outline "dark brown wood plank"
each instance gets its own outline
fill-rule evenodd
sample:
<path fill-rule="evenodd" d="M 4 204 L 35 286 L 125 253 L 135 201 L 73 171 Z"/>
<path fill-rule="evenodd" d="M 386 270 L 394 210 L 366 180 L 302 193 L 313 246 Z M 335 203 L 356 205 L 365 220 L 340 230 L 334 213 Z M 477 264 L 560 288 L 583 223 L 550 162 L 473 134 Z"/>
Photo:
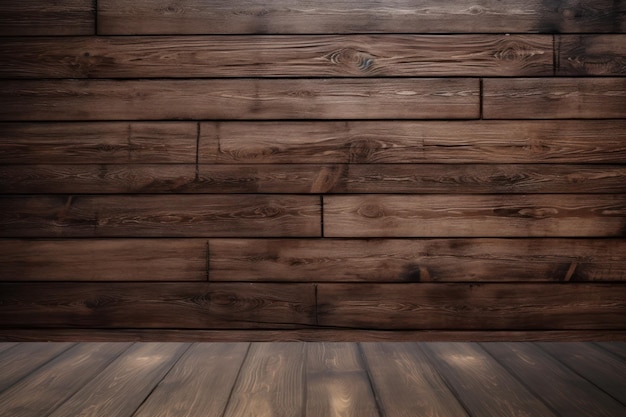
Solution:
<path fill-rule="evenodd" d="M 231 395 L 224 417 L 247 417 L 253 415 L 265 415 L 275 417 L 289 417 L 301 415 L 304 407 L 305 377 L 305 345 L 301 343 L 283 343 L 261 344 L 253 344 L 243 365 L 238 379 Z"/>
<path fill-rule="evenodd" d="M 0 123 L 0 164 L 94 164 L 195 163 L 197 127 L 195 123 L 164 122 L 144 123 L 138 122 L 128 123 L 93 123 Z"/>
<path fill-rule="evenodd" d="M 91 0 L 64 0 L 51 2 L 44 0 L 25 0 L 15 1 L 5 0 L 0 3 L 0 36 L 61 35 L 90 35 L 95 33 L 95 3 Z"/>
<path fill-rule="evenodd" d="M 476 4 L 440 2 L 433 0 L 380 2 L 375 0 L 326 0 L 304 5 L 296 0 L 255 0 L 240 4 L 225 0 L 213 1 L 209 4 L 201 0 L 141 0 L 128 3 L 122 0 L 98 0 L 98 34 L 195 34 L 218 33 L 301 33 L 416 32 L 493 32 L 498 33 L 521 32 L 619 32 L 625 30 L 624 5 L 620 2 L 605 0 L 582 1 L 568 0 L 555 3 L 538 0 L 506 1 L 486 0 Z"/>
<path fill-rule="evenodd" d="M 481 341 L 487 342 L 518 341 L 522 342 L 537 341 L 579 342 L 584 341 L 607 341 L 626 340 L 626 330 L 530 330 L 520 331 L 508 330 L 504 331 L 484 330 L 472 331 L 454 330 L 450 331 L 440 330 L 363 330 L 341 328 L 335 329 L 316 328 L 312 329 L 283 330 L 252 330 L 230 329 L 222 330 L 182 329 L 98 329 L 91 328 L 55 329 L 46 328 L 26 329 L 0 329 L 0 341 L 38 342 L 43 341 L 98 341 L 102 342 L 121 341 L 131 341 L 226 342 L 383 342 L 450 341 L 454 342 Z"/>
<path fill-rule="evenodd" d="M 525 284 L 521 283 L 501 284 L 443 284 L 424 283 L 412 284 L 331 284 L 319 283 L 318 288 L 318 321 L 321 326 L 370 329 L 475 330 L 541 330 L 575 330 L 624 329 L 626 325 L 622 319 L 626 310 L 626 287 L 619 285 L 597 284 Z"/>
<path fill-rule="evenodd" d="M 33 372 L 38 368 L 74 345 L 70 343 L 25 343 L 4 352 L 0 356 L 0 364 L 2 364 L 2 372 L 0 375 L 0 392 L 2 392 Z"/>
<path fill-rule="evenodd" d="M 209 276 L 212 281 L 242 281 L 383 282 L 512 281 L 626 281 L 626 262 L 623 255 L 626 251 L 626 239 L 372 239 L 362 240 L 340 239 L 289 239 L 209 239 Z M 18 247 L 15 251 L 25 250 Z"/>
<path fill-rule="evenodd" d="M 626 118 L 626 78 L 608 78 L 529 78 L 507 79 L 483 79 L 483 117 L 487 119 L 556 119 L 579 118 Z"/>
<path fill-rule="evenodd" d="M 555 38 L 557 55 L 556 60 L 556 71 L 558 75 L 586 75 L 613 76 L 626 75 L 626 35 L 611 34 L 613 35 L 560 35 Z"/>
<path fill-rule="evenodd" d="M 522 381 L 526 388 L 544 401 L 552 409 L 557 411 L 561 416 L 586 417 L 591 415 L 599 417 L 616 417 L 625 411 L 624 406 L 575 373 L 564 366 L 537 347 L 528 343 L 490 343 L 481 345 L 487 351 L 504 367 Z"/>
<path fill-rule="evenodd" d="M 199 157 L 200 163 L 253 163 L 257 164 L 298 163 L 545 163 L 626 163 L 626 122 L 622 120 L 596 120 L 576 121 L 564 120 L 557 123 L 553 121 L 358 121 L 334 122 L 235 122 L 201 123 Z"/>
<path fill-rule="evenodd" d="M 626 194 L 600 195 L 581 195 L 439 195 L 401 196 L 383 195 L 324 196 L 324 236 L 329 237 L 568 237 L 626 237 Z"/>
<path fill-rule="evenodd" d="M 626 385 L 626 362 L 590 344 L 539 343 L 539 346 L 549 353 L 556 359 L 571 369 L 582 377 L 588 380 L 618 401 L 624 406 L 626 406 L 626 391 L 623 390 Z M 624 314 L 620 319 L 622 324 L 624 323 Z"/>
<path fill-rule="evenodd" d="M 310 284 L 261 284 L 177 283 L 4 283 L 0 285 L 0 327 L 25 327 L 53 328 L 74 327 L 115 328 L 228 329 L 256 328 L 261 329 L 296 328 L 314 324 L 314 286 Z"/>
<path fill-rule="evenodd" d="M 36 417 L 47 416 L 97 375 L 129 347 L 129 343 L 80 343 L 66 351 L 5 391 L 0 394 L 0 413 L 7 416 Z"/>
<path fill-rule="evenodd" d="M 373 385 L 385 416 L 394 417 L 409 417 L 421 415 L 437 417 L 458 416 L 464 416 L 468 415 L 421 351 L 417 350 L 416 345 L 412 343 L 362 343 L 361 347 L 371 375 Z"/>
<path fill-rule="evenodd" d="M 205 281 L 207 277 L 207 245 L 205 239 L 81 239 L 79 240 L 0 240 L 0 281 Z"/>
<path fill-rule="evenodd" d="M 20 343 L 16 342 L 3 342 L 1 343 L 0 344 L 0 353 L 4 352 L 15 347 Z"/>
<path fill-rule="evenodd" d="M 626 342 L 598 342 L 595 344 L 606 350 L 626 360 Z"/>
<path fill-rule="evenodd" d="M 127 351 L 108 366 L 105 370 L 90 381 L 52 413 L 49 417 L 80 416 L 108 416 L 130 417 L 137 409 L 160 381 L 188 348 L 189 344 L 177 343 L 143 343 L 132 346 Z"/>
<path fill-rule="evenodd" d="M 617 165 L 481 164 L 250 164 L 204 164 L 197 166 L 190 164 L 108 165 L 0 165 L 0 192 L 6 194 L 45 194 L 68 193 L 104 194 L 145 193 L 350 193 L 406 194 L 449 193 L 463 194 L 488 193 L 626 193 L 626 167 Z"/>
<path fill-rule="evenodd" d="M 517 380 L 496 362 L 483 350 L 475 344 L 463 343 L 434 343 L 419 345 L 426 354 L 450 387 L 454 390 L 457 396 L 471 415 L 476 416 L 530 417 L 559 417 L 553 412 L 536 396 L 531 393 Z"/>
<path fill-rule="evenodd" d="M 436 118 L 467 119 L 479 117 L 479 81 L 475 79 L 389 79 L 382 80 L 342 79 L 315 80 L 311 79 L 266 79 L 160 80 L 37 80 L 0 82 L 0 120 L 26 121 L 67 120 L 109 120 L 212 119 L 365 119 L 369 118 L 390 119 Z"/>
<path fill-rule="evenodd" d="M 169 416 L 188 417 L 222 416 L 227 404 L 229 396 L 249 347 L 249 343 L 204 343 L 192 345 L 164 379 L 158 385 L 133 416 L 140 417 L 165 417 Z"/>
<path fill-rule="evenodd" d="M 364 35 L 342 36 L 316 35 L 312 36 L 272 36 L 136 37 L 16 38 L 0 39 L 0 62 L 5 63 L 0 70 L 0 78 L 112 78 L 267 77 L 452 76 L 532 76 L 553 74 L 553 58 L 552 35 Z"/>
<path fill-rule="evenodd" d="M 143 195 L 111 196 L 73 196 L 60 195 L 52 196 L 0 197 L 0 235 L 4 237 L 202 237 L 206 236 L 259 237 L 320 236 L 320 201 L 318 196 L 241 195 Z"/>
<path fill-rule="evenodd" d="M 208 174 L 201 179 L 196 180 L 196 168 L 194 164 L 107 165 L 0 165 L 0 192 L 6 194 L 33 194 L 82 193 L 93 194 L 116 193 L 162 193 L 211 192 L 216 193 L 237 192 L 237 178 L 228 175 L 234 175 L 233 168 L 207 169 Z M 278 193 L 290 191 L 281 190 L 279 179 L 272 181 L 271 174 L 267 181 L 279 185 L 273 187 Z M 240 189 L 248 185 L 241 179 Z M 619 175 L 619 171 L 615 172 L 608 168 L 609 172 Z M 587 176 L 583 174 L 583 185 Z M 597 182 L 590 178 L 591 182 Z"/>
<path fill-rule="evenodd" d="M 304 414 L 308 417 L 326 417 L 331 416 L 354 417 L 379 417 L 376 402 L 356 344 L 352 343 L 307 343 L 306 348 L 306 356 L 307 360 L 306 369 L 306 409 Z"/>

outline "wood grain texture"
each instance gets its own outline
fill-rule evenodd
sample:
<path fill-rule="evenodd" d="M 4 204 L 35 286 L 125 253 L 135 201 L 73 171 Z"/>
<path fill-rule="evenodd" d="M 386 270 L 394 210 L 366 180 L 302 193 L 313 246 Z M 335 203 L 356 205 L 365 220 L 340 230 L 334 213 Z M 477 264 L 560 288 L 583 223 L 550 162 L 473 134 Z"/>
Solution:
<path fill-rule="evenodd" d="M 137 409 L 160 381 L 189 347 L 186 343 L 145 343 L 133 345 L 119 358 L 110 364 L 105 370 L 90 381 L 52 413 L 49 417 L 80 416 L 102 416 L 106 415 L 124 417 L 131 417 Z"/>
<path fill-rule="evenodd" d="M 626 393 L 623 389 L 626 383 L 626 362 L 620 358 L 617 358 L 609 353 L 591 345 L 574 346 L 550 343 L 539 343 L 539 346 L 551 355 L 552 357 L 561 362 L 578 374 L 609 394 L 626 408 Z"/>
<path fill-rule="evenodd" d="M 397 196 L 385 195 L 324 196 L 324 236 L 331 237 L 551 237 L 624 237 L 626 230 L 626 194 L 594 195 L 508 195 L 504 196 L 484 195 L 439 195 Z"/>
<path fill-rule="evenodd" d="M 31 373 L 57 356 L 73 346 L 73 343 L 26 343 L 12 349 L 5 351 L 0 354 L 0 361 L 3 365 L 0 377 L 0 392 L 4 391 Z"/>
<path fill-rule="evenodd" d="M 595 344 L 603 349 L 608 351 L 621 358 L 626 359 L 626 342 L 597 342 Z"/>
<path fill-rule="evenodd" d="M 111 120 L 214 119 L 394 119 L 431 118 L 470 119 L 479 117 L 479 83 L 477 79 L 389 79 L 382 80 L 340 79 L 309 79 L 283 80 L 258 79 L 168 80 L 36 80 L 0 82 L 0 120 L 28 121 L 81 120 Z"/>
<path fill-rule="evenodd" d="M 0 240 L 0 281 L 192 281 L 205 281 L 207 277 L 207 250 L 206 239 L 83 239 L 79 240 Z"/>
<path fill-rule="evenodd" d="M 626 287 L 603 284 L 512 284 L 437 284 L 429 283 L 407 284 L 333 284 L 319 283 L 318 288 L 318 325 L 348 328 L 379 329 L 466 330 L 513 330 L 622 329 L 626 327 L 623 318 L 626 307 Z"/>
<path fill-rule="evenodd" d="M 547 2 L 539 0 L 505 1 L 488 0 L 469 3 L 443 3 L 433 0 L 380 2 L 375 0 L 360 1 L 354 0 L 326 0 L 313 3 L 304 3 L 294 0 L 255 0 L 241 4 L 224 0 L 212 1 L 210 5 L 200 0 L 173 1 L 169 0 L 139 0 L 130 4 L 120 0 L 99 0 L 98 34 L 187 34 L 232 33 L 258 34 L 273 33 L 323 33 L 394 32 L 409 33 L 417 31 L 425 33 L 484 32 L 506 33 L 511 32 L 598 32 L 625 31 L 624 4 L 608 0 Z"/>
<path fill-rule="evenodd" d="M 483 79 L 483 117 L 487 119 L 557 119 L 580 118 L 588 119 L 599 118 L 626 118 L 626 78 L 604 78 L 551 78 Z"/>
<path fill-rule="evenodd" d="M 560 35 L 556 37 L 556 74 L 561 75 L 570 75 L 618 76 L 626 74 L 626 35 L 613 34 L 611 35 Z"/>
<path fill-rule="evenodd" d="M 0 197 L 0 225 L 3 229 L 0 234 L 4 237 L 156 237 L 255 236 L 259 237 L 320 236 L 320 202 L 318 196 L 238 195 L 180 195 L 72 196 L 59 195 L 55 196 Z"/>
<path fill-rule="evenodd" d="M 170 416 L 189 417 L 222 416 L 228 402 L 229 396 L 249 347 L 248 343 L 229 344 L 225 343 L 193 344 L 150 395 L 133 416 L 142 417 L 166 417 Z"/>
<path fill-rule="evenodd" d="M 104 328 L 237 329 L 281 329 L 296 328 L 314 324 L 314 287 L 310 284 L 280 284 L 156 283 L 1 283 L 0 288 L 0 326 L 16 328 L 43 327 L 59 328 L 70 327 Z"/>
<path fill-rule="evenodd" d="M 526 76 L 553 75 L 552 35 L 364 35 L 342 36 L 317 35 L 313 36 L 203 36 L 135 37 L 19 38 L 0 39 L 0 62 L 5 63 L 0 70 L 0 78 L 96 78 L 283 77 L 438 76 Z"/>
<path fill-rule="evenodd" d="M 416 344 L 402 343 L 387 344 L 383 343 L 362 343 L 361 346 L 384 416 L 405 417 L 424 415 L 436 417 L 457 416 L 462 417 L 468 415 L 461 405 L 422 352 L 416 349 Z"/>
<path fill-rule="evenodd" d="M 94 164 L 195 163 L 197 127 L 195 123 L 161 122 L 147 123 L 136 122 L 126 123 L 109 123 L 96 122 L 92 123 L 0 123 L 0 164 Z"/>
<path fill-rule="evenodd" d="M 301 343 L 276 343 L 272 344 L 253 344 L 244 363 L 223 417 L 245 417 L 253 415 L 259 416 L 288 417 L 301 415 L 304 406 L 305 378 L 305 345 Z"/>
<path fill-rule="evenodd" d="M 599 389 L 595 386 L 555 360 L 537 347 L 531 344 L 501 343 L 482 344 L 483 349 L 490 353 L 499 363 L 524 383 L 527 388 L 554 410 L 559 410 L 559 414 L 574 417 L 585 417 L 592 415 L 599 417 L 608 417 L 617 416 L 624 411 L 624 406 Z"/>
<path fill-rule="evenodd" d="M 197 166 L 190 164 L 108 165 L 73 165 L 0 165 L 0 192 L 6 194 L 46 194 L 69 193 L 82 194 L 209 193 L 213 194 L 234 193 L 277 193 L 281 194 L 330 193 L 421 194 L 440 193 L 469 194 L 484 193 L 626 193 L 626 167 L 617 165 L 484 164 L 236 164 L 204 164 Z"/>
<path fill-rule="evenodd" d="M 66 351 L 31 374 L 0 394 L 0 409 L 5 415 L 25 417 L 39 417 L 50 414 L 99 373 L 129 347 L 129 343 L 81 343 Z"/>
<path fill-rule="evenodd" d="M 0 36 L 64 35 L 90 35 L 96 32 L 94 1 L 90 0 L 63 0 L 51 2 L 44 0 L 22 0 L 18 1 L 4 0 L 0 3 Z"/>
<path fill-rule="evenodd" d="M 623 120 L 547 121 L 482 121 L 382 121 L 309 122 L 223 122 L 201 123 L 199 158 L 200 163 L 246 164 L 311 163 L 586 163 L 626 163 L 626 124 Z"/>
<path fill-rule="evenodd" d="M 626 252 L 626 239 L 428 239 L 374 239 L 360 240 L 327 238 L 322 240 L 312 239 L 297 240 L 261 239 L 209 239 L 209 276 L 211 281 L 246 281 L 383 282 L 512 281 L 626 281 L 626 263 L 622 255 Z"/>
<path fill-rule="evenodd" d="M 461 344 L 441 343 L 420 344 L 420 347 L 426 354 L 450 387 L 455 391 L 458 398 L 464 405 L 466 410 L 473 415 L 483 416 L 496 415 L 504 417 L 558 417 L 559 415 L 550 410 L 544 403 L 496 362 L 482 349 L 477 345 L 466 343 Z"/>
<path fill-rule="evenodd" d="M 0 341 L 38 342 L 43 341 L 97 341 L 101 342 L 122 341 L 155 342 L 173 341 L 180 342 L 342 342 L 413 342 L 420 341 L 429 342 L 438 341 L 465 342 L 469 341 L 486 342 L 516 341 L 521 342 L 553 341 L 558 342 L 590 342 L 605 341 L 613 343 L 617 341 L 626 341 L 626 330 L 536 330 L 516 331 L 512 330 L 502 331 L 487 330 L 483 331 L 443 330 L 365 330 L 340 328 L 336 329 L 326 329 L 322 328 L 287 330 L 228 329 L 224 330 L 189 329 L 99 329 L 78 327 L 71 329 L 66 328 L 0 329 Z"/>
<path fill-rule="evenodd" d="M 310 417 L 325 417 L 329 416 L 354 417 L 379 417 L 377 406 L 371 386 L 356 344 L 340 343 L 308 343 L 306 347 L 306 383 L 307 387 L 305 416 Z"/>

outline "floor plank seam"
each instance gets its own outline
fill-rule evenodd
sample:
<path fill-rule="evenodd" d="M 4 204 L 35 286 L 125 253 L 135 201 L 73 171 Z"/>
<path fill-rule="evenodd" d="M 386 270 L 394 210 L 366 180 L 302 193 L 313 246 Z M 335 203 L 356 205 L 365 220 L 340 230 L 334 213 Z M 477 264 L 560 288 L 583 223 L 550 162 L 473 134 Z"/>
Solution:
<path fill-rule="evenodd" d="M 362 346 L 362 342 L 356 342 L 359 354 L 359 358 L 361 365 L 367 376 L 370 389 L 374 398 L 375 403 L 377 412 L 380 417 L 388 417 L 381 403 L 380 396 L 376 388 L 373 376 L 368 362 L 363 350 Z"/>
<path fill-rule="evenodd" d="M 253 343 L 248 343 L 248 345 L 242 361 L 240 365 L 232 386 L 229 392 L 228 398 L 220 415 L 220 417 L 225 417 L 226 413 L 228 410 L 236 387 L 240 378 L 244 366 L 248 360 L 251 348 Z"/>

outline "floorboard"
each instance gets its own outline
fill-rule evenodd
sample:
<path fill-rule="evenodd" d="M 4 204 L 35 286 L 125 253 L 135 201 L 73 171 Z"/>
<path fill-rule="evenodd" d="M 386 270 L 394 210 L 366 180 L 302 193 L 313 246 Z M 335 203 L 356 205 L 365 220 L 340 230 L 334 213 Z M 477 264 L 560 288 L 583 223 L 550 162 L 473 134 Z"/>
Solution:
<path fill-rule="evenodd" d="M 475 417 L 525 417 L 624 417 L 626 410 L 621 393 L 626 382 L 624 343 L 419 343 L 359 342 L 279 343 L 275 342 L 199 343 L 24 343 L 0 344 L 0 379 L 5 385 L 0 390 L 0 416 L 39 417 L 111 416 L 122 417 L 353 417 L 412 417 L 416 416 Z"/>

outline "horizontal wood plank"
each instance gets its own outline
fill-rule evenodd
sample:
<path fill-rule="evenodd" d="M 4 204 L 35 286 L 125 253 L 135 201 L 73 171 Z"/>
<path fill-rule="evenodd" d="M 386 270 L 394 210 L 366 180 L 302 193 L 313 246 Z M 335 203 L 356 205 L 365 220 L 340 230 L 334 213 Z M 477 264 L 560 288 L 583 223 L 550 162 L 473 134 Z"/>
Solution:
<path fill-rule="evenodd" d="M 310 284 L 251 284 L 193 283 L 110 283 L 0 283 L 0 327 L 14 327 L 73 328 L 77 327 L 112 328 L 243 329 L 283 329 L 296 328 L 314 324 L 314 287 Z"/>
<path fill-rule="evenodd" d="M 324 236 L 331 237 L 547 237 L 626 237 L 626 194 L 610 195 L 449 195 L 398 196 L 386 195 L 324 196 Z"/>
<path fill-rule="evenodd" d="M 96 29 L 95 18 L 95 3 L 91 0 L 64 0 L 51 2 L 46 0 L 25 0 L 15 1 L 5 0 L 0 3 L 0 36 L 64 35 L 88 35 L 95 34 Z"/>
<path fill-rule="evenodd" d="M 428 193 L 455 193 L 462 194 L 485 193 L 626 193 L 626 167 L 619 165 L 529 165 L 501 164 L 479 165 L 443 164 L 351 164 L 347 165 L 331 164 L 222 164 L 182 165 L 0 165 L 0 192 L 7 194 L 83 193 L 88 194 L 123 193 L 275 193 L 279 194 L 300 193 L 397 193 L 407 194 Z"/>
<path fill-rule="evenodd" d="M 165 122 L 143 123 L 139 122 L 125 123 L 109 123 L 95 122 L 93 123 L 0 123 L 0 164 L 118 164 L 135 163 L 195 163 L 197 128 L 196 123 Z"/>
<path fill-rule="evenodd" d="M 626 163 L 626 122 L 622 120 L 588 120 L 582 121 L 564 120 L 557 123 L 550 121 L 357 121 L 335 122 L 222 122 L 200 123 L 199 162 L 205 163 L 394 163 Z"/>
<path fill-rule="evenodd" d="M 156 237 L 255 236 L 259 237 L 320 236 L 320 201 L 318 196 L 237 195 L 207 195 L 79 196 L 52 196 L 0 197 L 0 236 L 5 237 Z"/>
<path fill-rule="evenodd" d="M 571 283 L 566 285 L 554 284 L 435 284 L 429 283 L 407 284 L 322 284 L 318 285 L 318 325 L 348 328 L 380 329 L 465 330 L 515 330 L 618 329 L 623 330 L 626 326 L 622 318 L 626 312 L 626 286 L 616 285 Z"/>
<path fill-rule="evenodd" d="M 556 119 L 579 118 L 626 118 L 626 78 L 530 78 L 508 79 L 484 79 L 483 84 L 483 117 L 487 119 Z"/>
<path fill-rule="evenodd" d="M 626 75 L 626 35 L 613 35 L 560 35 L 555 38 L 556 53 L 556 74 L 561 75 L 580 75 L 613 76 Z"/>
<path fill-rule="evenodd" d="M 207 277 L 207 245 L 205 239 L 106 239 L 92 240 L 82 239 L 78 240 L 0 240 L 0 280 L 5 281 L 205 281 Z"/>
<path fill-rule="evenodd" d="M 623 256 L 626 251 L 626 240 L 584 239 L 371 239 L 364 240 L 332 239 L 280 240 L 276 239 L 209 239 L 209 278 L 213 281 L 262 281 L 359 282 L 364 281 L 377 282 L 514 281 L 626 281 L 626 261 Z"/>
<path fill-rule="evenodd" d="M 303 4 L 295 0 L 252 0 L 244 4 L 223 0 L 213 1 L 209 4 L 201 0 L 137 0 L 131 3 L 120 0 L 98 0 L 98 34 L 181 34 L 234 33 L 254 34 L 259 33 L 323 33 L 394 32 L 409 33 L 417 31 L 424 33 L 477 32 L 507 33 L 512 32 L 598 32 L 625 31 L 624 4 L 607 0 L 587 0 L 583 1 L 567 0 L 556 3 L 537 0 L 526 0 L 521 3 L 515 0 L 485 0 L 478 4 L 442 2 L 431 0 L 410 1 L 400 0 L 382 3 L 376 0 L 327 0 Z"/>
<path fill-rule="evenodd" d="M 42 38 L 16 38 L 0 39 L 0 78 L 147 78 L 170 77 L 178 78 L 199 77 L 303 77 L 416 76 L 522 76 L 553 75 L 552 35 L 421 35 L 279 36 L 110 37 Z"/>
<path fill-rule="evenodd" d="M 227 330 L 177 329 L 106 329 L 83 328 L 63 329 L 56 328 L 4 329 L 0 328 L 0 340 L 5 341 L 37 342 L 42 341 L 97 341 L 101 342 L 122 341 L 144 341 L 221 342 L 274 342 L 278 341 L 299 342 L 383 342 L 450 341 L 457 342 L 478 341 L 491 342 L 514 341 L 555 341 L 562 342 L 605 341 L 609 342 L 626 341 L 626 330 L 548 330 L 504 331 L 484 330 L 473 331 L 453 330 L 449 331 L 435 330 L 359 330 L 342 328 L 336 329 L 321 328 L 290 330 L 251 330 L 231 329 Z"/>
<path fill-rule="evenodd" d="M 395 119 L 431 118 L 470 119 L 479 117 L 479 81 L 475 79 L 389 79 L 382 80 L 342 79 L 309 79 L 283 79 L 143 80 L 25 80 L 0 82 L 0 121 L 109 120 L 213 119 Z"/>

